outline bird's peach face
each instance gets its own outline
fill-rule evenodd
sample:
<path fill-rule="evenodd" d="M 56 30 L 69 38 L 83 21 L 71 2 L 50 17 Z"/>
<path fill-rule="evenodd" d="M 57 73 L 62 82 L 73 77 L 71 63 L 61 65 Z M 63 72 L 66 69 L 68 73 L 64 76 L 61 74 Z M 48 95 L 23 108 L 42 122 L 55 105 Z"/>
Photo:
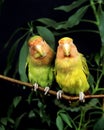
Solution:
<path fill-rule="evenodd" d="M 30 55 L 34 56 L 34 58 L 44 57 L 46 54 L 44 47 L 45 47 L 45 41 L 41 40 L 43 39 L 38 40 L 40 39 L 36 40 L 38 39 L 35 40 L 29 44 L 29 49 Z"/>
<path fill-rule="evenodd" d="M 63 54 L 65 56 L 70 56 L 71 44 L 66 42 L 67 43 L 59 44 L 59 49 L 60 47 L 61 51 L 63 51 Z M 61 53 L 62 53 L 62 52 L 61 52 Z"/>
<path fill-rule="evenodd" d="M 65 56 L 69 56 L 70 55 L 71 45 L 73 41 L 71 38 L 63 38 L 59 40 L 59 47 L 61 47 L 63 51 Z"/>

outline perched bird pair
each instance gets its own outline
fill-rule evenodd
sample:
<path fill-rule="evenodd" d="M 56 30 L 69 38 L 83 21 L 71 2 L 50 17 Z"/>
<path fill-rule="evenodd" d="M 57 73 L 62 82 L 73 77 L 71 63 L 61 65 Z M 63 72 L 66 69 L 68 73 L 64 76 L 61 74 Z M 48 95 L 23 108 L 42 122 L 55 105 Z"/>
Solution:
<path fill-rule="evenodd" d="M 55 56 L 55 52 L 52 49 L 41 36 L 34 36 L 30 38 L 28 42 L 29 48 L 29 54 L 27 59 L 28 69 L 28 73 L 29 81 L 34 85 L 35 91 L 38 87 L 39 84 L 42 87 L 44 87 L 45 93 L 46 95 L 49 90 L 50 85 L 51 86 L 55 76 L 56 81 L 61 89 L 61 92 L 60 89 L 57 93 L 57 97 L 58 99 L 62 97 L 61 96 L 62 92 L 78 95 L 79 93 L 79 100 L 84 101 L 84 92 L 85 92 L 89 89 L 89 85 L 87 79 L 87 77 L 89 74 L 88 66 L 87 65 L 86 60 L 82 54 L 78 52 L 78 51 L 72 39 L 68 37 L 61 38 L 58 42 L 59 44 L 57 48 L 56 57 Z M 54 59 L 54 58 L 55 57 L 55 66 L 54 67 L 52 63 Z"/>

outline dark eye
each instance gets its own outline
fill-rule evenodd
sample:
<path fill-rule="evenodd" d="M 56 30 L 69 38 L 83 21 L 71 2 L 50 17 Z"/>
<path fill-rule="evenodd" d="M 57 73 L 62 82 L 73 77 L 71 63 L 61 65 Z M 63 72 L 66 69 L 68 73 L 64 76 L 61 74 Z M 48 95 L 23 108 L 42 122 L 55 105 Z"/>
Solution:
<path fill-rule="evenodd" d="M 64 46 L 62 45 L 64 44 L 59 44 L 60 47 Z"/>
<path fill-rule="evenodd" d="M 45 40 L 42 40 L 41 44 L 43 45 L 45 42 Z"/>

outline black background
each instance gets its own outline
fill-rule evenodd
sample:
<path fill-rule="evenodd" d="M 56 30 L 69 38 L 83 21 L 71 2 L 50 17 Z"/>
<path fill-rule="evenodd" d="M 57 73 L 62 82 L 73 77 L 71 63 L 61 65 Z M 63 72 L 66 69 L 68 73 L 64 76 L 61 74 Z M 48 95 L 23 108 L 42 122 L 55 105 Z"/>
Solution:
<path fill-rule="evenodd" d="M 0 16 L 0 49 L 1 51 L 4 45 L 8 40 L 13 33 L 17 28 L 25 26 L 29 21 L 44 17 L 51 18 L 57 21 L 61 21 L 66 20 L 69 16 L 69 14 L 62 11 L 58 11 L 52 10 L 56 7 L 64 4 L 69 4 L 74 0 L 5 0 L 4 4 L 3 4 Z M 72 38 L 73 37 L 75 42 L 78 46 L 79 50 L 86 55 L 90 55 L 92 53 L 99 51 L 100 45 L 100 40 L 99 36 L 92 33 L 75 33 L 77 34 L 72 34 Z M 7 104 L 8 106 L 11 102 L 11 99 L 16 95 L 20 94 L 21 95 L 25 94 L 19 87 L 19 89 L 12 85 L 5 82 L 0 80 L 0 104 L 0 114 L 2 114 L 2 110 L 3 110 L 7 109 Z M 0 57 L 1 61 L 0 62 L 0 73 L 3 73 L 4 67 L 5 69 L 7 54 L 8 56 L 8 50 L 1 54 Z M 93 28 L 93 26 L 84 24 L 82 24 L 78 27 L 81 28 Z M 89 10 L 86 17 L 89 18 L 93 18 L 93 13 Z M 4 108 L 5 105 L 5 109 Z"/>

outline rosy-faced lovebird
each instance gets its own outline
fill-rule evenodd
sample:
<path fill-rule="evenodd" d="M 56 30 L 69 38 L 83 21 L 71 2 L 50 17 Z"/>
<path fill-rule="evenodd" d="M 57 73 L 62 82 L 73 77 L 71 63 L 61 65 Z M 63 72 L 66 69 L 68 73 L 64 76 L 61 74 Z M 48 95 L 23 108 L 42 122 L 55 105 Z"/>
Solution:
<path fill-rule="evenodd" d="M 61 92 L 64 91 L 62 92 L 68 93 L 74 95 L 79 95 L 79 100 L 83 102 L 84 102 L 84 92 L 86 92 L 89 88 L 89 84 L 87 80 L 88 74 L 89 76 L 89 70 L 86 61 L 85 56 L 84 58 L 83 54 L 79 53 L 77 48 L 73 42 L 73 39 L 68 37 L 63 37 L 65 38 L 61 38 L 58 42 L 59 44 L 57 48 L 57 52 L 55 62 L 56 80 L 56 81 L 61 89 L 62 91 L 58 91 L 57 94 L 57 98 L 61 98 Z"/>
<path fill-rule="evenodd" d="M 28 76 L 29 80 L 33 85 L 35 90 L 37 89 L 39 85 L 42 87 L 44 87 L 44 89 L 46 95 L 49 90 L 50 85 L 51 86 L 54 79 L 53 67 L 52 63 L 55 55 L 55 52 L 53 50 L 46 42 L 41 36 L 35 35 L 36 36 L 32 36 L 29 40 L 28 43 L 29 49 L 29 53 L 27 58 L 28 72 Z"/>

